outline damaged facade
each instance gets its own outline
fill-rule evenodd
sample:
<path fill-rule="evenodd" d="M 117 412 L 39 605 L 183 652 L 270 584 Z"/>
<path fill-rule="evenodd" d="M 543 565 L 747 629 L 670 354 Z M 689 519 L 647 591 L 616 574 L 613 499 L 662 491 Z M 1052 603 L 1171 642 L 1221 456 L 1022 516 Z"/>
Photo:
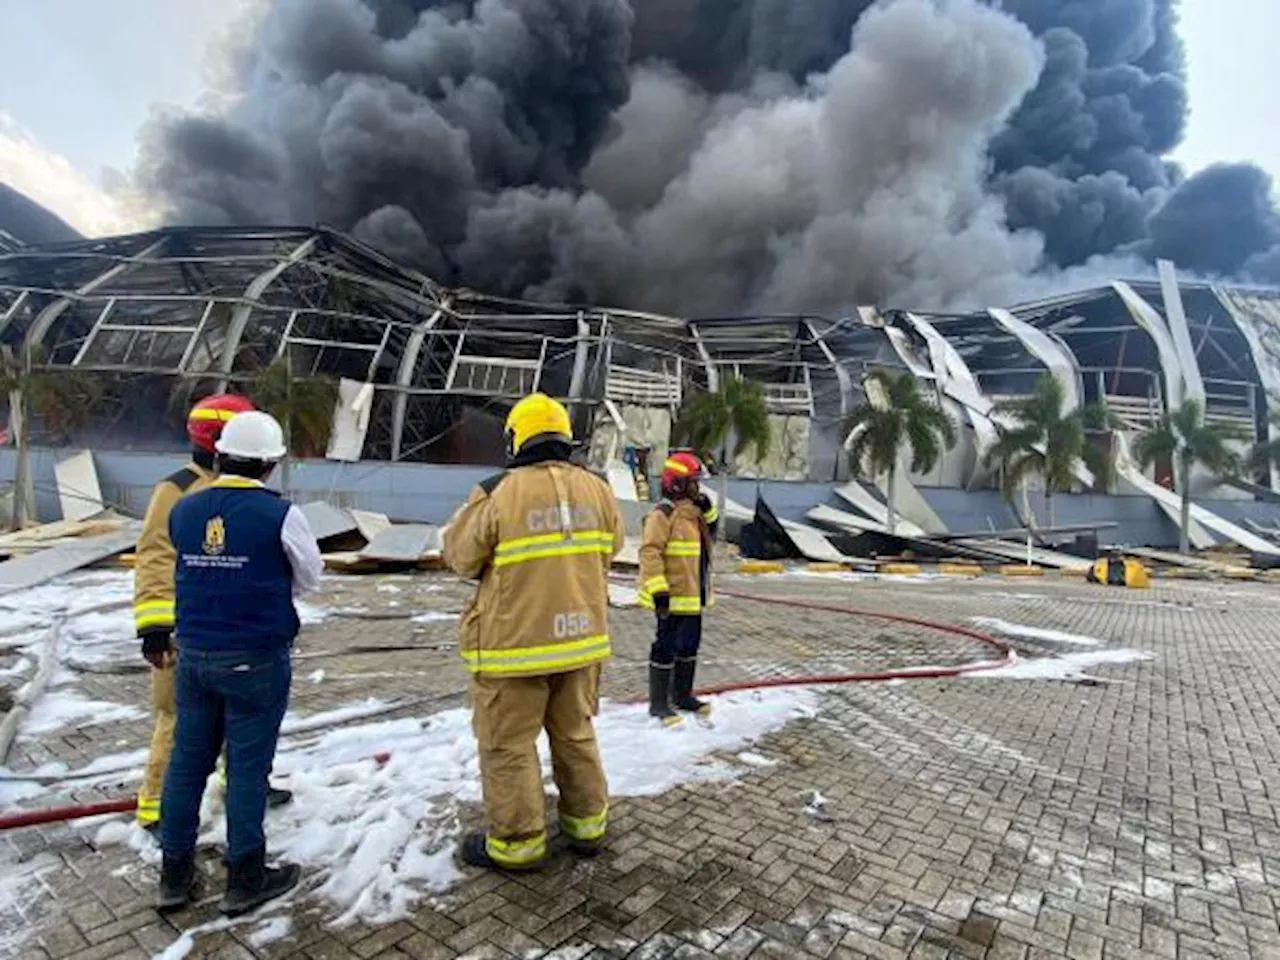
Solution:
<path fill-rule="evenodd" d="M 840 318 L 799 316 L 685 319 L 619 310 L 510 301 L 445 287 L 341 233 L 326 229 L 190 228 L 40 247 L 10 246 L 0 251 L 0 342 L 46 366 L 90 372 L 105 386 L 86 437 L 101 448 L 180 449 L 182 413 L 191 397 L 219 388 L 246 388 L 263 368 L 284 357 L 295 376 L 324 375 L 342 381 L 330 458 L 486 464 L 501 459 L 501 422 L 511 402 L 537 388 L 565 400 L 597 464 L 619 457 L 628 446 L 649 447 L 661 457 L 685 397 L 733 375 L 763 384 L 776 443 L 765 463 L 737 463 L 739 476 L 829 482 L 847 478 L 843 420 L 864 399 L 862 379 L 871 367 L 909 368 L 940 400 L 961 427 L 960 443 L 920 485 L 971 488 L 994 484 L 985 454 L 997 437 L 996 401 L 1025 394 L 1045 371 L 1061 380 L 1071 405 L 1102 400 L 1135 432 L 1187 398 L 1201 401 L 1209 419 L 1231 423 L 1262 439 L 1280 408 L 1280 292 L 1177 284 L 1170 271 L 1159 282 L 1121 283 L 1041 302 L 950 317 L 866 307 Z"/>

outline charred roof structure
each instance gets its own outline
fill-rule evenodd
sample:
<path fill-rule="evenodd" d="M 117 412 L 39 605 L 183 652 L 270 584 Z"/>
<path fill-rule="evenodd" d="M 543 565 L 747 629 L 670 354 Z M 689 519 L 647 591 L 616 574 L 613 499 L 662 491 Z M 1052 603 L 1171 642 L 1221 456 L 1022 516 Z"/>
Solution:
<path fill-rule="evenodd" d="M 0 344 L 44 366 L 89 373 L 105 386 L 92 414 L 92 442 L 141 449 L 169 449 L 181 443 L 182 412 L 193 397 L 215 389 L 248 389 L 263 370 L 284 358 L 294 377 L 325 376 L 341 381 L 340 411 L 350 415 L 341 459 L 485 463 L 501 457 L 501 420 L 512 401 L 536 388 L 565 400 L 598 461 L 617 457 L 628 444 L 666 449 L 675 418 L 690 391 L 713 389 L 728 375 L 762 383 L 778 443 L 765 464 L 737 464 L 741 471 L 774 478 L 832 480 L 846 475 L 843 419 L 863 398 L 862 381 L 868 368 L 886 366 L 912 370 L 963 427 L 962 442 L 931 482 L 969 487 L 990 479 L 984 456 L 1000 429 L 997 401 L 1025 394 L 1042 373 L 1058 376 L 1072 405 L 1102 400 L 1136 430 L 1187 399 L 1199 399 L 1209 416 L 1265 436 L 1280 401 L 1280 291 L 1178 284 L 1167 270 L 1158 282 L 1121 282 L 1037 303 L 945 316 L 863 307 L 843 317 L 773 316 L 685 319 L 617 309 L 508 300 L 443 286 L 343 233 L 323 228 L 169 228 L 148 233 L 49 245 L 0 247 Z"/>

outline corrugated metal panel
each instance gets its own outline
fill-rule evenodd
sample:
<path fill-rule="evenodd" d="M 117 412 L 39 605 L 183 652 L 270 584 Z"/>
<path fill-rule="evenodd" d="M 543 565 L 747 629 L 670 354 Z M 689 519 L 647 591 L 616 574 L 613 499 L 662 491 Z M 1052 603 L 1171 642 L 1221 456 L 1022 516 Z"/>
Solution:
<path fill-rule="evenodd" d="M 123 525 L 120 531 L 91 537 L 0 563 L 0 595 L 21 589 L 27 589 L 125 551 L 135 546 L 141 531 L 141 522 L 129 521 Z"/>
<path fill-rule="evenodd" d="M 441 529 L 433 525 L 404 524 L 390 527 L 377 535 L 360 553 L 361 558 L 386 562 L 417 562 L 425 558 L 438 556 L 442 549 Z"/>

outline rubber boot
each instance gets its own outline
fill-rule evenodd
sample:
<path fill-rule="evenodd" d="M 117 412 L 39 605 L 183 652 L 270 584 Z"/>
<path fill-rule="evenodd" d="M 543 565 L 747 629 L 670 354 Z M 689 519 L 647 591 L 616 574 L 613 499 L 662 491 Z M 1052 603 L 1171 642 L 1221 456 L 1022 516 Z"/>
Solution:
<path fill-rule="evenodd" d="M 268 786 L 267 799 L 267 807 L 274 809 L 289 804 L 293 799 L 293 792 L 289 790 L 285 789 Z"/>
<path fill-rule="evenodd" d="M 677 710 L 705 715 L 710 713 L 710 704 L 695 698 L 692 693 L 697 663 L 696 657 L 684 659 L 677 659 L 674 665 L 673 684 L 673 704 Z"/>
<path fill-rule="evenodd" d="M 673 675 L 673 665 L 659 665 L 651 663 L 649 667 L 649 710 L 651 717 L 661 720 L 664 725 L 673 725 L 680 722 L 679 714 L 671 707 L 670 697 Z"/>
<path fill-rule="evenodd" d="M 180 909 L 188 904 L 192 898 L 196 881 L 195 858 L 194 852 L 180 856 L 163 855 L 161 874 L 156 909 L 161 912 L 169 912 Z"/>
<path fill-rule="evenodd" d="M 248 913 L 263 904 L 292 890 L 300 880 L 301 870 L 297 865 L 283 864 L 278 867 L 267 867 L 265 860 L 265 848 L 229 865 L 226 892 L 220 903 L 220 909 L 223 914 L 233 917 Z"/>

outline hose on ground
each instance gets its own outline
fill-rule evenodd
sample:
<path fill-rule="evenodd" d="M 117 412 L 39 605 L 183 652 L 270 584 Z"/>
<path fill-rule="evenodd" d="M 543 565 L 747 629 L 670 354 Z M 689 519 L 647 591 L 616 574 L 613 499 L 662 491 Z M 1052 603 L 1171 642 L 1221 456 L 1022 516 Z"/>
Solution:
<path fill-rule="evenodd" d="M 989 635 L 968 628 L 917 617 L 785 597 L 768 597 L 732 590 L 720 589 L 717 595 L 755 603 L 876 619 L 886 622 L 910 625 L 967 638 L 991 648 L 1000 654 L 999 658 L 948 667 L 901 668 L 896 670 L 764 679 L 723 684 L 698 689 L 697 694 L 707 696 L 745 690 L 794 686 L 811 686 L 895 680 L 943 678 L 996 669 L 1014 663 L 1015 657 L 1012 647 Z M 4 814 L 0 816 L 0 832 L 23 827 L 133 810 L 136 806 L 136 796 L 95 803 Z M 384 712 L 403 708 L 422 701 L 410 701 L 388 707 Z M 307 725 L 304 720 L 301 725 L 307 730 L 318 729 L 325 725 Z M 339 718 L 329 725 L 336 725 L 356 718 Z M 388 754 L 377 754 L 374 759 L 384 763 Z M 106 775 L 107 771 L 97 771 L 92 776 Z"/>

